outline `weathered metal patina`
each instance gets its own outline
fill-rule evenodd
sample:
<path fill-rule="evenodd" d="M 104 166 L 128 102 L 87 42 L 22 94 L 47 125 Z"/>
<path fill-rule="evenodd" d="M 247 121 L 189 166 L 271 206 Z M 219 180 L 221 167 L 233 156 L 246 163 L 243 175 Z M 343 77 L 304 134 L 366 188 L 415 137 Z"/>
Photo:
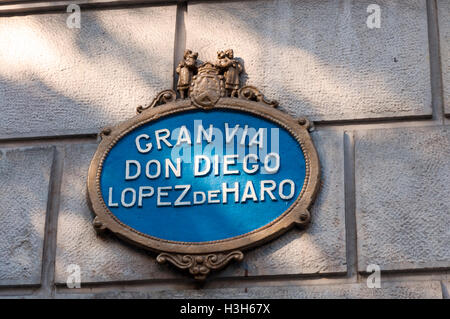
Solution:
<path fill-rule="evenodd" d="M 187 50 L 176 71 L 183 77 L 178 82 L 179 99 L 173 90 L 162 91 L 149 106 L 136 108 L 138 115 L 116 126 L 102 130 L 100 144 L 91 162 L 88 178 L 88 193 L 91 207 L 95 214 L 94 227 L 99 233 L 106 229 L 135 244 L 158 253 L 157 259 L 159 263 L 169 262 L 181 269 L 187 269 L 197 279 L 204 279 L 213 270 L 222 268 L 232 260 L 242 260 L 244 251 L 279 236 L 295 226 L 305 227 L 310 221 L 309 210 L 318 192 L 320 175 L 319 160 L 309 132 L 313 125 L 305 118 L 294 118 L 276 109 L 278 102 L 266 100 L 258 89 L 252 86 L 240 87 L 239 76 L 243 69 L 231 50 L 218 52 L 218 62 L 207 62 L 197 67 L 197 53 Z M 243 171 L 227 169 L 227 164 L 240 156 L 223 154 L 224 160 L 219 162 L 218 150 L 199 157 L 215 167 L 207 174 L 198 172 L 204 168 L 196 161 L 199 154 L 212 145 L 212 133 L 218 126 L 230 131 L 229 125 L 236 130 L 240 125 L 246 135 L 249 128 L 254 128 L 254 135 L 241 139 L 243 163 L 232 162 Z M 257 140 L 258 132 L 267 132 L 266 142 L 280 138 L 278 152 L 263 153 L 261 140 Z M 149 133 L 168 134 L 155 144 Z M 177 132 L 177 144 L 170 142 L 169 135 Z M 184 140 L 185 147 L 178 155 L 173 154 Z M 201 137 L 190 138 L 198 128 Z M 273 165 L 278 161 L 277 172 L 271 171 Z M 206 187 L 216 187 L 220 190 L 207 191 Z M 179 189 L 177 196 L 168 193 Z M 193 193 L 189 200 L 184 196 L 189 193 Z M 210 140 L 206 128 L 211 128 Z M 222 138 L 214 134 L 216 142 Z M 161 166 L 167 170 L 161 174 Z M 175 128 L 172 132 L 165 127 Z M 194 153 L 186 155 L 186 151 Z"/>

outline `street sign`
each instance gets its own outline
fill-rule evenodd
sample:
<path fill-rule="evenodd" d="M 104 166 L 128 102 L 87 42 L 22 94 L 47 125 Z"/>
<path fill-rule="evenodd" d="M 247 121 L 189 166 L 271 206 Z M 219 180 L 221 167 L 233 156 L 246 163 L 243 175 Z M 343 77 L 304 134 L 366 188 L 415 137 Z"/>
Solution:
<path fill-rule="evenodd" d="M 226 79 L 212 63 L 204 63 L 192 78 L 190 98 L 176 99 L 176 92 L 170 90 L 162 92 L 149 107 L 138 109 L 139 115 L 115 127 L 102 130 L 102 140 L 90 166 L 88 184 L 90 204 L 96 215 L 93 226 L 99 231 L 107 229 L 131 242 L 160 253 L 157 260 L 161 262 L 169 261 L 180 268 L 188 269 L 198 279 L 204 279 L 210 270 L 224 267 L 231 259 L 242 260 L 242 251 L 263 243 L 283 233 L 295 225 L 306 226 L 310 219 L 309 208 L 317 192 L 319 183 L 319 160 L 308 131 L 310 124 L 306 119 L 295 119 L 275 108 L 278 103 L 266 101 L 257 89 L 249 86 L 227 92 Z"/>

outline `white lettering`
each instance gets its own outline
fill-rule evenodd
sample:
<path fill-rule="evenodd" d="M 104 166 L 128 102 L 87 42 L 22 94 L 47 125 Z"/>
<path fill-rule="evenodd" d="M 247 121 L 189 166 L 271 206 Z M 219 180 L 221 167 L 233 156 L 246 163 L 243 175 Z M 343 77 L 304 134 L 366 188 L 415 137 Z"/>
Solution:
<path fill-rule="evenodd" d="M 233 139 L 237 132 L 239 128 L 239 125 L 236 125 L 231 132 L 230 134 L 229 129 L 229 124 L 227 123 L 225 123 L 226 142 L 226 144 L 229 144 Z"/>
<path fill-rule="evenodd" d="M 257 172 L 259 167 L 258 166 L 256 163 L 253 164 L 251 169 L 250 170 L 248 166 L 249 162 L 249 159 L 254 159 L 252 160 L 258 161 L 258 156 L 255 154 L 249 154 L 245 156 L 243 160 L 243 169 L 245 173 L 249 174 L 253 174 Z"/>
<path fill-rule="evenodd" d="M 147 162 L 146 167 L 146 176 L 150 179 L 155 179 L 159 177 L 161 172 L 161 166 L 159 161 L 155 160 L 151 160 Z M 153 174 L 151 174 L 150 169 L 151 164 L 155 164 L 156 166 L 156 172 Z"/>
<path fill-rule="evenodd" d="M 170 131 L 167 129 L 161 129 L 155 131 L 155 134 L 157 145 L 158 150 L 161 150 L 161 141 L 163 141 L 168 147 L 172 147 L 172 145 L 167 140 L 170 136 Z M 164 133 L 165 135 L 162 136 L 160 135 Z"/>
<path fill-rule="evenodd" d="M 214 175 L 217 176 L 219 175 L 219 155 L 214 155 Z"/>
<path fill-rule="evenodd" d="M 209 157 L 204 155 L 198 155 L 195 157 L 194 164 L 194 176 L 203 176 L 209 173 L 211 165 L 211 161 Z M 205 167 L 203 171 L 200 171 L 200 160 L 204 160 L 206 164 L 205 163 Z"/>
<path fill-rule="evenodd" d="M 193 202 L 195 205 L 202 204 L 206 202 L 206 195 L 205 193 L 201 191 L 196 191 L 198 192 L 194 192 L 193 195 L 194 200 Z M 197 195 L 201 195 L 202 199 L 201 200 L 197 200 Z"/>
<path fill-rule="evenodd" d="M 248 181 L 245 186 L 243 195 L 241 201 L 243 203 L 245 203 L 248 199 L 252 199 L 255 202 L 259 201 L 258 200 L 252 181 Z"/>
<path fill-rule="evenodd" d="M 275 153 L 268 153 L 264 160 L 264 167 L 265 171 L 269 174 L 272 174 L 277 173 L 280 167 L 280 158 L 279 154 Z M 273 157 L 275 161 L 275 165 L 274 167 L 270 167 L 269 165 L 270 157 Z"/>
<path fill-rule="evenodd" d="M 208 204 L 220 203 L 220 199 L 217 199 L 217 197 L 220 192 L 219 190 L 211 190 L 209 191 L 208 192 Z"/>
<path fill-rule="evenodd" d="M 142 207 L 142 199 L 145 197 L 149 197 L 153 196 L 154 192 L 154 191 L 153 187 L 147 186 L 141 186 L 139 187 L 138 198 L 138 207 Z M 144 193 L 144 191 L 149 191 L 146 193 Z"/>
<path fill-rule="evenodd" d="M 248 130 L 248 125 L 245 125 L 243 133 L 241 139 L 240 144 L 243 145 L 245 144 L 245 140 L 247 136 Z"/>
<path fill-rule="evenodd" d="M 121 198 L 121 202 L 122 206 L 128 208 L 134 206 L 134 205 L 136 201 L 136 191 L 132 188 L 126 188 L 122 191 Z M 126 195 L 128 192 L 132 194 L 132 198 L 131 202 L 127 203 L 126 200 Z"/>
<path fill-rule="evenodd" d="M 295 189 L 295 185 L 293 181 L 289 179 L 284 179 L 279 185 L 279 195 L 281 199 L 287 200 L 291 199 L 294 195 Z M 284 195 L 283 191 L 285 183 L 290 185 L 290 192 L 288 195 Z"/>
<path fill-rule="evenodd" d="M 176 161 L 176 168 L 170 159 L 166 159 L 165 162 L 165 178 L 169 178 L 170 177 L 170 169 L 177 178 L 181 177 L 181 158 L 177 158 Z"/>
<path fill-rule="evenodd" d="M 140 175 L 141 171 L 141 167 L 140 163 L 136 160 L 126 160 L 125 179 L 126 180 L 132 180 L 137 179 Z M 133 164 L 136 166 L 136 172 L 134 175 L 130 175 L 130 165 Z"/>
<path fill-rule="evenodd" d="M 186 201 L 182 202 L 183 198 L 184 198 L 191 187 L 191 185 L 177 185 L 173 188 L 178 189 L 184 189 L 180 196 L 177 199 L 174 203 L 174 206 L 182 206 L 191 205 L 191 203 L 190 201 Z"/>
<path fill-rule="evenodd" d="M 223 162 L 224 170 L 224 175 L 228 175 L 239 174 L 239 171 L 237 170 L 229 170 L 228 167 L 230 165 L 235 165 L 236 163 L 236 161 L 235 161 L 238 157 L 237 153 L 232 155 L 225 155 L 224 158 L 224 164 Z"/>
<path fill-rule="evenodd" d="M 200 124 L 198 127 L 197 135 L 197 139 L 196 143 L 199 144 L 203 143 L 202 142 L 202 137 L 204 136 L 207 142 L 210 143 L 212 142 L 213 126 L 211 123 L 210 125 L 207 133 L 203 126 L 203 125 Z"/>
<path fill-rule="evenodd" d="M 113 203 L 112 201 L 112 197 L 113 187 L 109 187 L 108 205 L 110 207 L 118 207 L 118 203 Z"/>
<path fill-rule="evenodd" d="M 161 197 L 168 197 L 168 192 L 163 191 L 166 190 L 170 190 L 173 188 L 169 186 L 166 187 L 158 187 L 157 192 L 157 206 L 171 206 L 171 202 L 163 202 L 161 201 Z"/>
<path fill-rule="evenodd" d="M 178 146 L 179 145 L 182 143 L 186 143 L 189 145 L 191 145 L 191 138 L 189 132 L 184 124 L 182 127 L 181 125 L 180 131 L 176 145 Z"/>
<path fill-rule="evenodd" d="M 227 183 L 222 183 L 222 194 L 223 198 L 222 201 L 225 205 L 227 203 L 228 195 L 228 193 L 233 193 L 234 191 L 234 199 L 235 203 L 238 203 L 239 201 L 239 182 L 234 182 L 234 187 L 228 188 L 228 187 Z"/>
<path fill-rule="evenodd" d="M 274 196 L 272 192 L 275 190 L 276 186 L 276 185 L 275 181 L 271 180 L 262 180 L 260 183 L 260 199 L 261 201 L 265 201 L 265 193 L 267 193 L 272 201 L 276 201 L 276 197 Z M 266 184 L 270 184 L 270 186 L 266 186 Z"/>
<path fill-rule="evenodd" d="M 142 146 L 140 142 L 141 139 L 145 139 L 148 140 L 151 138 L 146 134 L 142 134 L 138 136 L 137 135 L 135 142 L 137 149 L 140 153 L 149 153 L 152 148 L 152 143 L 148 142 L 150 143 L 145 144 L 145 148 L 142 148 Z"/>
<path fill-rule="evenodd" d="M 264 147 L 264 129 L 262 128 L 260 128 L 255 135 L 254 135 L 249 144 L 249 147 L 253 146 L 254 144 L 259 146 L 258 147 L 261 149 Z"/>

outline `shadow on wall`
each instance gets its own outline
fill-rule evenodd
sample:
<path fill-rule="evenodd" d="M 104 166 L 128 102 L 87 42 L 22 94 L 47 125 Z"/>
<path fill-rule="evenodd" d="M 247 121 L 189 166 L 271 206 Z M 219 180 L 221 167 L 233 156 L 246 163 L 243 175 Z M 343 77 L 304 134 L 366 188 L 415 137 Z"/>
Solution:
<path fill-rule="evenodd" d="M 187 46 L 199 52 L 202 60 L 215 60 L 217 50 L 232 47 L 245 64 L 243 82 L 260 87 L 269 98 L 281 100 L 281 107 L 293 115 L 307 116 L 314 120 L 333 120 L 431 114 L 431 108 L 426 21 L 426 8 L 423 2 L 383 4 L 383 23 L 381 29 L 369 30 L 366 25 L 368 1 L 354 3 L 350 1 L 254 1 L 191 5 L 187 22 Z M 172 87 L 175 20 L 175 6 L 82 12 L 81 30 L 66 27 L 67 15 L 51 14 L 3 18 L 0 22 L 0 36 L 2 43 L 0 50 L 0 95 L 5 116 L 0 121 L 0 136 L 96 133 L 104 126 L 113 124 L 134 115 L 137 105 L 148 104 L 159 91 Z M 19 126 L 16 119 L 23 114 L 28 114 Z"/>
<path fill-rule="evenodd" d="M 173 61 L 173 41 L 175 25 L 175 7 L 170 7 L 123 10 L 86 11 L 82 13 L 81 29 L 69 29 L 66 25 L 66 15 L 51 14 L 4 18 L 0 22 L 0 36 L 2 43 L 0 50 L 0 104 L 3 110 L 3 116 L 0 120 L 0 136 L 27 135 L 32 136 L 61 134 L 96 133 L 103 127 L 133 116 L 138 105 L 149 103 L 159 91 L 172 86 Z"/>
<path fill-rule="evenodd" d="M 279 99 L 283 108 L 293 115 L 305 115 L 314 120 L 334 120 L 431 114 L 426 6 L 424 1 L 404 2 L 381 2 L 383 17 L 380 29 L 369 29 L 366 24 L 368 1 L 258 1 L 205 4 L 196 4 L 189 6 L 189 18 L 187 22 L 187 47 L 199 52 L 199 57 L 206 60 L 215 59 L 216 50 L 232 47 L 236 55 L 246 60 L 247 84 L 259 87 L 272 99 Z"/>

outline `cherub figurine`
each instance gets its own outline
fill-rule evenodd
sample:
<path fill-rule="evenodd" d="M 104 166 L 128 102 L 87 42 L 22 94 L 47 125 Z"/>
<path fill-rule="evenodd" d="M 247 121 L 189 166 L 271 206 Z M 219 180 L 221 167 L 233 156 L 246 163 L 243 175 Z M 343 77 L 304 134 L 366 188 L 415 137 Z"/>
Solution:
<path fill-rule="evenodd" d="M 218 60 L 216 66 L 220 69 L 224 71 L 225 87 L 227 92 L 227 96 L 233 97 L 237 97 L 240 83 L 239 76 L 243 69 L 242 65 L 238 61 L 234 59 L 234 54 L 232 49 L 229 49 L 224 52 L 219 50 L 218 54 Z"/>
<path fill-rule="evenodd" d="M 179 64 L 176 69 L 176 71 L 179 76 L 177 86 L 177 90 L 179 91 L 181 99 L 188 97 L 189 87 L 193 76 L 197 71 L 196 60 L 197 62 L 198 53 L 196 52 L 193 53 L 191 50 L 185 50 L 183 60 Z"/>

